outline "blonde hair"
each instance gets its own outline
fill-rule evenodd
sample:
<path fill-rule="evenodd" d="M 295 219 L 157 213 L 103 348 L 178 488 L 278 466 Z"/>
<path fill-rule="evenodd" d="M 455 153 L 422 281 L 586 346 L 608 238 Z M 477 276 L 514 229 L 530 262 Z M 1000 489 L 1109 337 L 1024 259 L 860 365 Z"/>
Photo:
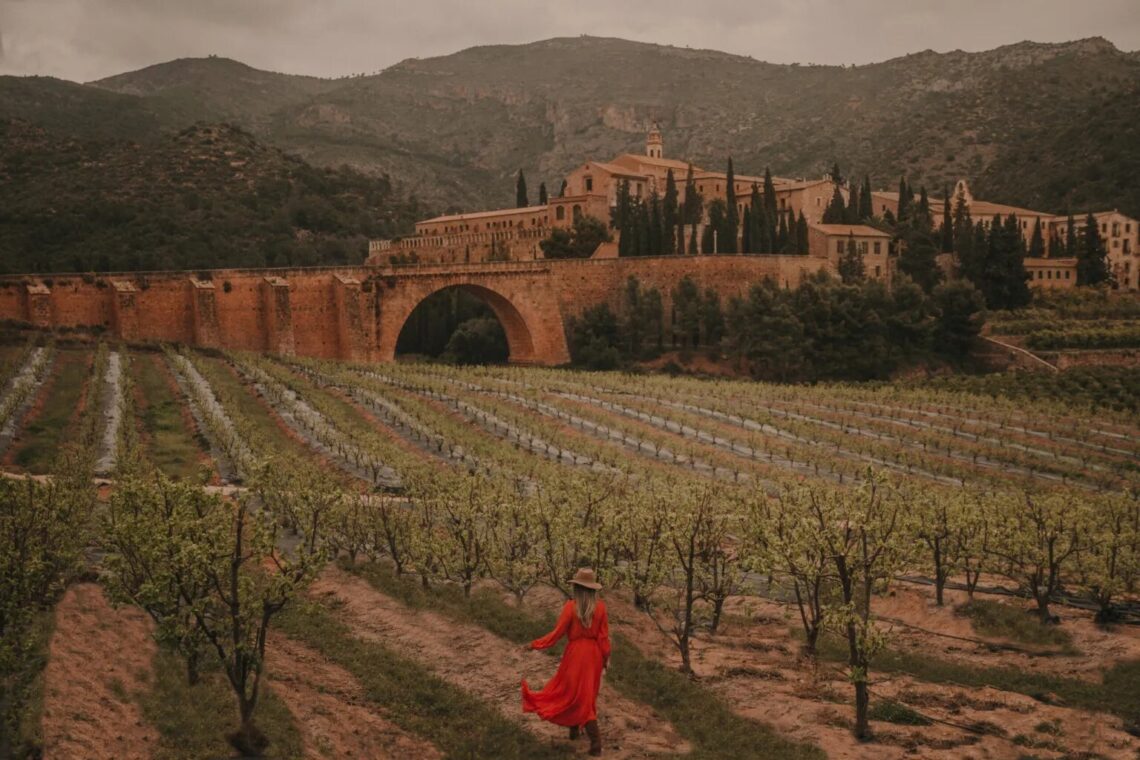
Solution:
<path fill-rule="evenodd" d="M 596 601 L 597 591 L 574 583 L 574 598 L 577 615 L 583 627 L 589 628 L 592 622 Z"/>

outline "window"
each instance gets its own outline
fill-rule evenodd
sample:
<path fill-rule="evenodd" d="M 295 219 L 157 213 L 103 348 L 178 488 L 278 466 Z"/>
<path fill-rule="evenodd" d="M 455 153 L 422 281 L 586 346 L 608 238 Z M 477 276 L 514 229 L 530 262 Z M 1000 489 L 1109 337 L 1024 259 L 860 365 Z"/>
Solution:
<path fill-rule="evenodd" d="M 875 254 L 881 254 L 881 241 L 875 241 L 873 245 L 873 249 Z"/>
<path fill-rule="evenodd" d="M 1071 272 L 1067 270 L 1065 272 L 1065 280 L 1070 279 L 1070 276 Z"/>
<path fill-rule="evenodd" d="M 821 200 L 823 200 L 819 197 L 816 197 L 815 202 L 816 200 L 816 206 L 818 209 L 821 205 Z"/>
<path fill-rule="evenodd" d="M 556 209 L 556 219 L 560 221 L 565 219 L 565 206 L 558 206 Z"/>
<path fill-rule="evenodd" d="M 877 265 L 875 267 L 875 277 L 877 278 L 881 277 L 881 266 Z"/>
<path fill-rule="evenodd" d="M 1027 221 L 1023 220 L 1022 219 L 1021 224 L 1022 229 L 1026 229 L 1027 227 Z"/>
<path fill-rule="evenodd" d="M 836 243 L 836 252 L 840 254 L 844 253 L 844 244 L 842 240 L 838 240 Z"/>
<path fill-rule="evenodd" d="M 1113 240 L 1113 248 L 1117 250 L 1120 246 L 1120 240 Z"/>
<path fill-rule="evenodd" d="M 1037 274 L 1037 278 L 1038 280 L 1043 279 L 1044 274 L 1042 270 L 1038 270 Z"/>
<path fill-rule="evenodd" d="M 1051 280 L 1052 278 L 1053 273 L 1052 270 L 1048 270 L 1047 276 L 1048 277 L 1046 278 Z"/>
<path fill-rule="evenodd" d="M 580 219 L 581 215 L 581 209 L 580 205 L 575 204 L 573 207 L 572 213 L 573 219 L 576 223 Z"/>
<path fill-rule="evenodd" d="M 588 176 L 585 179 L 585 189 L 587 193 L 593 191 L 593 184 L 592 177 Z"/>

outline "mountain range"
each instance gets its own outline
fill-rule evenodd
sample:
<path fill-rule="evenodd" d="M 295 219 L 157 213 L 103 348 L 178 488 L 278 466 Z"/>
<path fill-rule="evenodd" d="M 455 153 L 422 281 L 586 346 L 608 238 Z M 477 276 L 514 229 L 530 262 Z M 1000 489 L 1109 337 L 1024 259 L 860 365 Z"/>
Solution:
<path fill-rule="evenodd" d="M 68 139 L 133 142 L 147 151 L 196 122 L 229 122 L 262 143 L 320 167 L 347 167 L 362 174 L 383 177 L 433 211 L 472 210 L 512 204 L 515 172 L 524 170 L 533 194 L 541 181 L 554 191 L 568 170 L 586 159 L 607 159 L 623 151 L 641 152 L 647 128 L 658 122 L 664 134 L 666 155 L 721 169 L 731 155 L 739 172 L 815 177 L 838 161 L 847 175 L 871 175 L 873 186 L 893 188 L 902 174 L 935 193 L 964 176 L 979 197 L 1051 211 L 1115 208 L 1140 217 L 1140 56 L 1122 51 L 1100 37 L 1056 44 L 1025 42 L 977 53 L 925 51 L 875 64 L 856 66 L 779 65 L 725 53 L 593 37 L 551 39 L 524 45 L 474 47 L 448 56 L 406 60 L 371 76 L 325 79 L 261 71 L 225 58 L 180 59 L 85 84 L 36 77 L 0 77 L 0 119 L 18 119 Z"/>

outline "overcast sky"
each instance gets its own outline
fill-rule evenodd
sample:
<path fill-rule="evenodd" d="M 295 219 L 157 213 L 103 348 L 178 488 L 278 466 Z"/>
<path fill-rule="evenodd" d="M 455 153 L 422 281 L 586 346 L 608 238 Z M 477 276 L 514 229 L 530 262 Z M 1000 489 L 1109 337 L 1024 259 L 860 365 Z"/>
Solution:
<path fill-rule="evenodd" d="M 0 74 L 39 74 L 86 81 L 176 58 L 214 54 L 234 58 L 262 69 L 327 76 L 376 71 L 405 58 L 447 54 L 472 45 L 527 42 L 557 36 L 587 34 L 728 51 L 774 62 L 845 64 L 873 62 L 924 49 L 976 51 L 1023 40 L 1060 41 L 1100 35 L 1125 50 L 1140 50 L 1140 0 L 652 0 L 315 0 L 0 0 Z"/>

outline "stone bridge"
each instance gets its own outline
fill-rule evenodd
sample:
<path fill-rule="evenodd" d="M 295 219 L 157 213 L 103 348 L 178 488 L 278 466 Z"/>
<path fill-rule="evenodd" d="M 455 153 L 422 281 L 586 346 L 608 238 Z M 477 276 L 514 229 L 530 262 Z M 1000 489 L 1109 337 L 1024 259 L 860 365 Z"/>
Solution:
<path fill-rule="evenodd" d="M 459 287 L 482 299 L 494 311 L 506 333 L 512 362 L 555 366 L 570 361 L 565 330 L 566 319 L 604 301 L 620 312 L 626 280 L 635 275 L 646 287 L 657 287 L 663 295 L 666 324 L 671 324 L 671 291 L 682 278 L 689 275 L 701 289 L 712 288 L 724 299 L 745 293 L 750 285 L 769 276 L 783 286 L 795 287 L 806 274 L 829 268 L 826 260 L 803 256 L 751 255 L 698 256 L 424 265 L 393 267 L 337 267 L 11 276 L 0 278 L 0 321 L 49 330 L 87 330 L 132 343 L 181 343 L 200 346 L 366 361 L 393 361 L 400 332 L 415 307 L 434 292 Z"/>

